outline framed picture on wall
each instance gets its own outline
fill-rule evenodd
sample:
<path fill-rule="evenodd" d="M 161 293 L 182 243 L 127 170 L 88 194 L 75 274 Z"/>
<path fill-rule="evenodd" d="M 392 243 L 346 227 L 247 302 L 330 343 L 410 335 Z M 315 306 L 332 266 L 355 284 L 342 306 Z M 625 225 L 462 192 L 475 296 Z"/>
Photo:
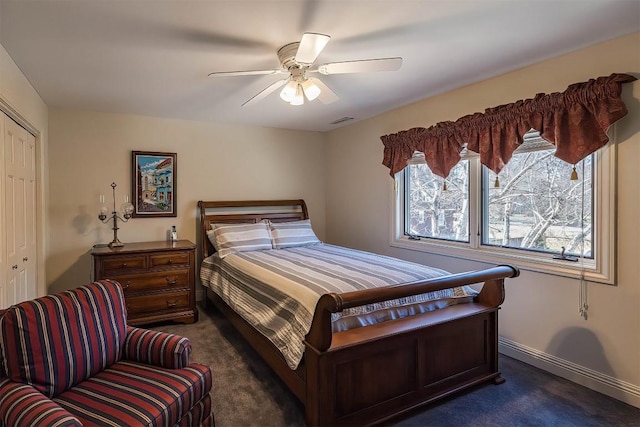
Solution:
<path fill-rule="evenodd" d="M 169 153 L 142 151 L 132 151 L 132 201 L 134 208 L 133 217 L 177 217 L 176 193 L 176 153 Z"/>

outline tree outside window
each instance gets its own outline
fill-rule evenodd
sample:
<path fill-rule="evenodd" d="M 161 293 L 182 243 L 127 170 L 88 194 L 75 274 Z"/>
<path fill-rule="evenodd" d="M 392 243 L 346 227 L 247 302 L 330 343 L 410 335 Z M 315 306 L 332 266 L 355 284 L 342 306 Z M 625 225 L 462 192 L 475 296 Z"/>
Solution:
<path fill-rule="evenodd" d="M 469 162 L 480 162 L 477 157 L 470 156 L 454 167 L 446 180 L 433 174 L 427 165 L 418 161 L 411 164 L 404 170 L 404 233 L 413 238 L 421 238 L 468 243 L 472 241 L 470 215 L 478 217 L 478 245 L 507 248 L 544 253 L 572 255 L 593 258 L 593 190 L 593 155 L 589 156 L 575 167 L 580 179 L 571 180 L 573 166 L 553 156 L 554 150 L 546 143 L 532 147 L 525 143 L 514 155 L 498 176 L 483 167 L 479 177 L 471 176 Z M 472 206 L 469 188 L 480 188 L 482 194 L 476 207 Z M 480 186 L 469 185 L 475 180 L 480 180 Z"/>

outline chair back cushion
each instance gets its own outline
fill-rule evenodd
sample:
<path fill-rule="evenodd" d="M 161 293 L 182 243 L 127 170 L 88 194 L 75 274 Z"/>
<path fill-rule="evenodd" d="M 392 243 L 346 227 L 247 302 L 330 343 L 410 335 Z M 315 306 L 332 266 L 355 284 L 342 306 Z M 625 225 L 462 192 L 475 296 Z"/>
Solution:
<path fill-rule="evenodd" d="M 13 381 L 31 384 L 46 396 L 52 398 L 113 364 L 121 359 L 123 346 L 126 335 L 126 312 L 122 289 L 117 282 L 102 280 L 79 288 L 21 303 L 10 307 L 0 319 L 0 353 L 6 374 Z"/>

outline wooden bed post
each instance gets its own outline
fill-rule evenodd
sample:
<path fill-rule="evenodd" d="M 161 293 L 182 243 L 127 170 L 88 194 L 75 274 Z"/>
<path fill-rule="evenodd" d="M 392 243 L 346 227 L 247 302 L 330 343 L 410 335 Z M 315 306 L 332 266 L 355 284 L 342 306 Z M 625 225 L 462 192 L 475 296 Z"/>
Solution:
<path fill-rule="evenodd" d="M 331 318 L 331 314 L 335 312 L 341 311 L 341 298 L 338 294 L 333 293 L 323 295 L 317 303 L 311 328 L 306 337 L 306 342 L 316 350 L 322 352 L 328 350 L 331 345 L 332 339 Z"/>

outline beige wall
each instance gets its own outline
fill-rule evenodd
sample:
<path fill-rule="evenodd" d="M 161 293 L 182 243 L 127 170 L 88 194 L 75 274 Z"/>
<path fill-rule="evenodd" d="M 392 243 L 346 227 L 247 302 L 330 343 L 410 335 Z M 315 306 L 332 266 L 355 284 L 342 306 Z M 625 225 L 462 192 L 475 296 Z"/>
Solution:
<path fill-rule="evenodd" d="M 640 82 L 624 85 L 623 97 L 629 109 L 629 115 L 616 126 L 618 141 L 618 286 L 588 284 L 589 319 L 584 321 L 578 314 L 579 283 L 575 280 L 528 272 L 506 284 L 506 300 L 500 315 L 500 335 L 518 345 L 518 357 L 570 377 L 572 364 L 577 365 L 580 372 L 576 380 L 639 406 L 640 402 L 640 248 L 640 204 L 640 180 L 637 175 L 640 158 Z M 327 238 L 329 242 L 396 256 L 458 272 L 486 266 L 479 263 L 390 247 L 393 180 L 388 174 L 388 169 L 381 165 L 383 149 L 380 136 L 417 126 L 427 127 L 440 121 L 453 120 L 468 114 L 542 93 L 565 90 L 569 84 L 616 72 L 640 75 L 640 34 L 636 33 L 469 86 L 433 97 L 328 134 L 326 166 L 327 186 Z M 630 393 L 620 393 L 626 387 Z"/>
<path fill-rule="evenodd" d="M 58 110 L 49 110 L 0 45 L 0 101 L 22 115 L 39 132 L 38 147 L 42 162 L 39 201 L 44 227 L 40 232 L 41 246 L 46 249 L 46 283 L 49 292 L 70 288 L 90 279 L 90 246 L 112 240 L 111 229 L 97 220 L 98 194 L 108 194 L 112 180 L 118 183 L 118 199 L 130 190 L 130 150 L 170 151 L 178 153 L 178 218 L 134 219 L 122 226 L 119 235 L 123 242 L 164 239 L 166 228 L 176 223 L 181 238 L 196 239 L 196 203 L 198 199 L 306 198 L 317 233 L 329 242 L 378 252 L 457 271 L 483 267 L 483 263 L 452 261 L 437 255 L 414 252 L 390 247 L 392 181 L 382 164 L 381 135 L 416 126 L 425 126 L 540 93 L 564 90 L 568 84 L 615 72 L 640 73 L 640 34 L 634 34 L 432 98 L 326 134 L 231 126 L 133 116 Z M 637 255 L 640 250 L 640 192 L 637 165 L 640 158 L 640 83 L 626 84 L 623 96 L 631 112 L 617 127 L 619 144 L 618 251 L 618 286 L 589 284 L 590 317 L 586 321 L 578 316 L 578 283 L 574 280 L 527 272 L 507 284 L 507 298 L 501 313 L 501 336 L 518 344 L 535 356 L 529 361 L 553 371 L 559 363 L 559 374 L 566 374 L 569 365 L 581 372 L 573 379 L 637 405 L 640 394 L 640 263 Z M 44 290 L 45 276 L 43 262 L 39 275 Z M 629 393 L 616 396 L 616 390 L 627 387 Z M 613 392 L 601 384 L 608 381 L 615 386 Z M 592 385 L 584 374 L 592 374 Z"/>
<path fill-rule="evenodd" d="M 111 223 L 104 225 L 97 219 L 99 194 L 105 194 L 112 201 L 110 183 L 116 181 L 117 206 L 121 205 L 125 194 L 130 194 L 131 150 L 177 152 L 177 218 L 134 218 L 120 226 L 118 237 L 123 242 L 165 240 L 169 226 L 176 224 L 179 238 L 196 242 L 197 201 L 286 198 L 302 198 L 306 200 L 315 230 L 322 239 L 325 232 L 324 215 L 325 199 L 323 134 L 255 127 L 242 127 L 189 121 L 52 109 L 50 113 L 50 206 L 49 213 L 51 244 L 46 263 L 48 291 L 53 292 L 74 287 L 90 280 L 91 266 L 90 250 L 93 244 L 110 242 L 113 237 Z"/>
<path fill-rule="evenodd" d="M 48 110 L 46 105 L 19 69 L 2 45 L 0 45 L 0 110 L 36 135 L 36 155 L 39 161 L 37 169 L 37 189 L 36 214 L 39 220 L 37 231 L 37 295 L 44 295 L 46 291 L 44 260 L 46 256 L 47 240 L 46 214 L 47 206 L 48 170 L 47 156 L 48 148 Z M 0 182 L 4 182 L 1 178 Z M 1 190 L 0 194 L 4 194 Z"/>

